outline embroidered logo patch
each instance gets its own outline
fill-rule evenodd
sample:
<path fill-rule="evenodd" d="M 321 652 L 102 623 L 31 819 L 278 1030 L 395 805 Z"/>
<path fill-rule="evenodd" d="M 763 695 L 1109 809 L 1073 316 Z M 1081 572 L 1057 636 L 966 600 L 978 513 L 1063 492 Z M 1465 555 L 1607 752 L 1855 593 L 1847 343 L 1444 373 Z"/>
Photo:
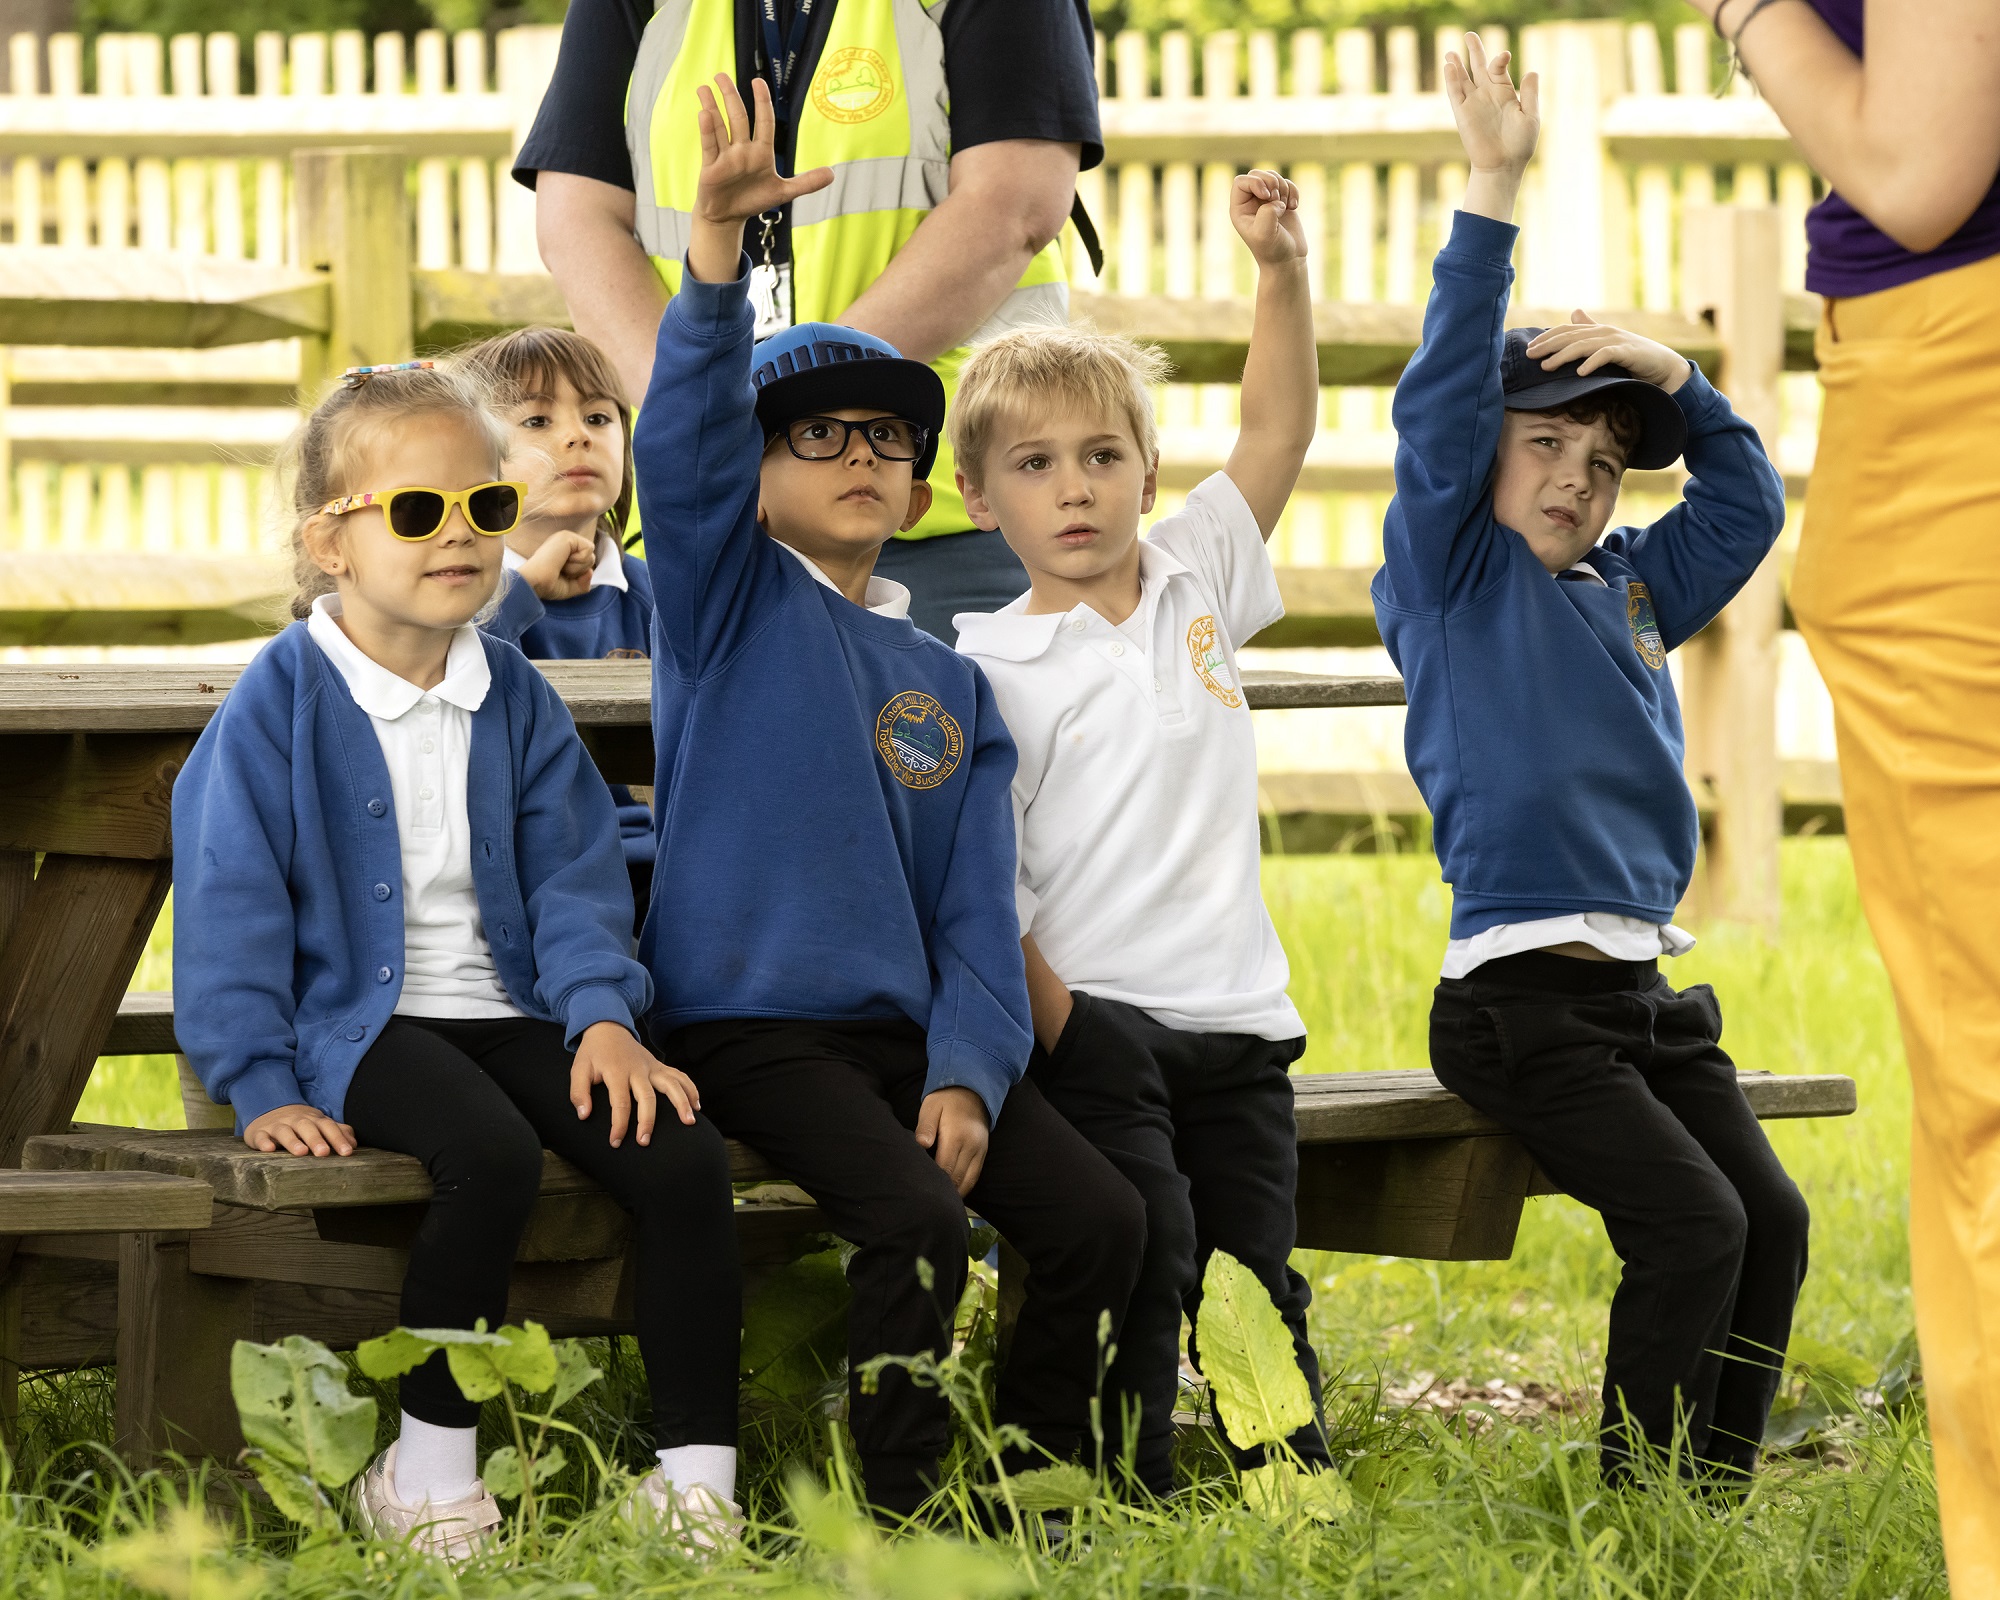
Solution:
<path fill-rule="evenodd" d="M 852 124 L 870 120 L 885 111 L 895 98 L 895 82 L 885 59 L 875 50 L 859 46 L 848 46 L 834 52 L 815 73 L 811 90 L 814 107 L 830 122 Z"/>
<path fill-rule="evenodd" d="M 921 691 L 904 691 L 890 700 L 878 716 L 876 731 L 877 750 L 897 781 L 912 789 L 923 790 L 937 786 L 950 777 L 962 756 L 963 742 L 960 727 L 935 698 Z"/>
<path fill-rule="evenodd" d="M 1187 644 L 1193 666 L 1204 687 L 1225 705 L 1234 708 L 1243 705 L 1242 696 L 1234 683 L 1230 665 L 1221 644 L 1217 625 L 1213 615 L 1204 615 L 1191 623 L 1187 636 Z"/>
<path fill-rule="evenodd" d="M 1628 587 L 1628 619 L 1637 652 L 1649 667 L 1659 669 L 1665 665 L 1666 652 L 1648 588 L 1643 582 L 1632 580 Z"/>

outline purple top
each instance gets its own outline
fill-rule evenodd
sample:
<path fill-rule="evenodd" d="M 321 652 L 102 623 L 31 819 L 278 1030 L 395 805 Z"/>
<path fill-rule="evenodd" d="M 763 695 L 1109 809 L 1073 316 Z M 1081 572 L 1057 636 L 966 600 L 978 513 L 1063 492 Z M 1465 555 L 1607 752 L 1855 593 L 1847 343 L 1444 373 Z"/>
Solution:
<path fill-rule="evenodd" d="M 1950 238 L 1928 252 L 1911 252 L 1884 233 L 1837 193 L 1831 192 L 1807 214 L 1808 250 L 1806 288 L 1826 296 L 1851 297 L 1879 291 L 2000 254 L 2000 176 L 1965 223 Z M 1863 54 L 1863 0 L 1809 0 L 1833 32 L 1857 55 Z"/>

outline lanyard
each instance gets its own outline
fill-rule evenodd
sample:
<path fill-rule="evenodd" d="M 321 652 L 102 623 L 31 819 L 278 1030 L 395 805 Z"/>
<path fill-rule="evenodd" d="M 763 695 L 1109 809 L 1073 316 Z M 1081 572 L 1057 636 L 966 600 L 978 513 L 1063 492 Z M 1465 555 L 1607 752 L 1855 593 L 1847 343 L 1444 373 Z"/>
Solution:
<path fill-rule="evenodd" d="M 797 0 L 788 27 L 781 31 L 778 18 L 780 0 L 759 0 L 764 63 L 777 122 L 789 124 L 789 97 L 800 54 L 806 39 L 815 0 Z"/>

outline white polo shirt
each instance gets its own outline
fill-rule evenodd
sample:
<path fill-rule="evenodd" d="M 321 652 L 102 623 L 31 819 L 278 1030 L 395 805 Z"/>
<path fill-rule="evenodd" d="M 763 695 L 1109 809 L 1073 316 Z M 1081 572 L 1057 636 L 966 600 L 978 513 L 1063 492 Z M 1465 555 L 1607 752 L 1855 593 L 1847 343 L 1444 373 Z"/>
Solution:
<path fill-rule="evenodd" d="M 1183 511 L 1157 522 L 1140 545 L 1141 598 L 1133 616 L 1115 627 L 1086 605 L 1061 615 L 1028 615 L 1026 595 L 995 614 L 958 615 L 959 647 L 985 670 L 1020 754 L 1013 793 L 1021 848 L 1017 900 L 1021 925 L 1068 987 L 1134 1005 L 1170 1028 L 1291 1039 L 1306 1031 L 1287 995 L 1289 965 L 1261 897 L 1256 753 L 1253 728 L 1235 662 L 1235 648 L 1283 614 L 1275 576 L 1254 515 L 1232 481 L 1218 472 L 1192 492 Z"/>
<path fill-rule="evenodd" d="M 471 718 L 490 690 L 490 670 L 476 630 L 470 623 L 455 632 L 448 651 L 445 678 L 429 692 L 390 672 L 361 651 L 335 621 L 342 607 L 337 595 L 317 598 L 307 623 L 309 635 L 339 670 L 355 702 L 371 721 L 387 767 L 400 848 L 405 954 L 397 1014 L 432 1018 L 483 1019 L 521 1016 L 498 977 L 473 884 L 467 797 Z"/>

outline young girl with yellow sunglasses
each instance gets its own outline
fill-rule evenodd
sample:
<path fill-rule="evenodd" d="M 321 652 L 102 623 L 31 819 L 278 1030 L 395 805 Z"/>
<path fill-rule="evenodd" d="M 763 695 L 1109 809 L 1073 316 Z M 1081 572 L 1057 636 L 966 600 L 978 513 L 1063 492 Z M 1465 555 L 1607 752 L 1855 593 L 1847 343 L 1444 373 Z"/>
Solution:
<path fill-rule="evenodd" d="M 299 619 L 264 648 L 227 695 L 175 785 L 176 1034 L 211 1098 L 234 1107 L 237 1129 L 252 1149 L 337 1160 L 368 1144 L 423 1161 L 436 1191 L 411 1251 L 400 1311 L 406 1326 L 464 1328 L 506 1320 L 511 1262 L 540 1185 L 544 1145 L 585 1169 L 635 1215 L 635 1321 L 650 1382 L 661 1468 L 641 1482 L 632 1506 L 687 1541 L 713 1545 L 733 1527 L 739 1281 L 726 1150 L 689 1079 L 651 1056 L 634 1031 L 652 999 L 648 975 L 630 956 L 632 905 L 611 798 L 560 700 L 518 650 L 472 625 L 499 587 L 502 539 L 519 518 L 523 491 L 500 474 L 507 434 L 475 378 L 424 363 L 354 371 L 302 424 L 289 458 Z M 441 1354 L 403 1378 L 401 1435 L 358 1484 L 357 1507 L 371 1530 L 453 1558 L 481 1548 L 501 1519 L 476 1470 L 476 1406 L 461 1395 Z"/>

